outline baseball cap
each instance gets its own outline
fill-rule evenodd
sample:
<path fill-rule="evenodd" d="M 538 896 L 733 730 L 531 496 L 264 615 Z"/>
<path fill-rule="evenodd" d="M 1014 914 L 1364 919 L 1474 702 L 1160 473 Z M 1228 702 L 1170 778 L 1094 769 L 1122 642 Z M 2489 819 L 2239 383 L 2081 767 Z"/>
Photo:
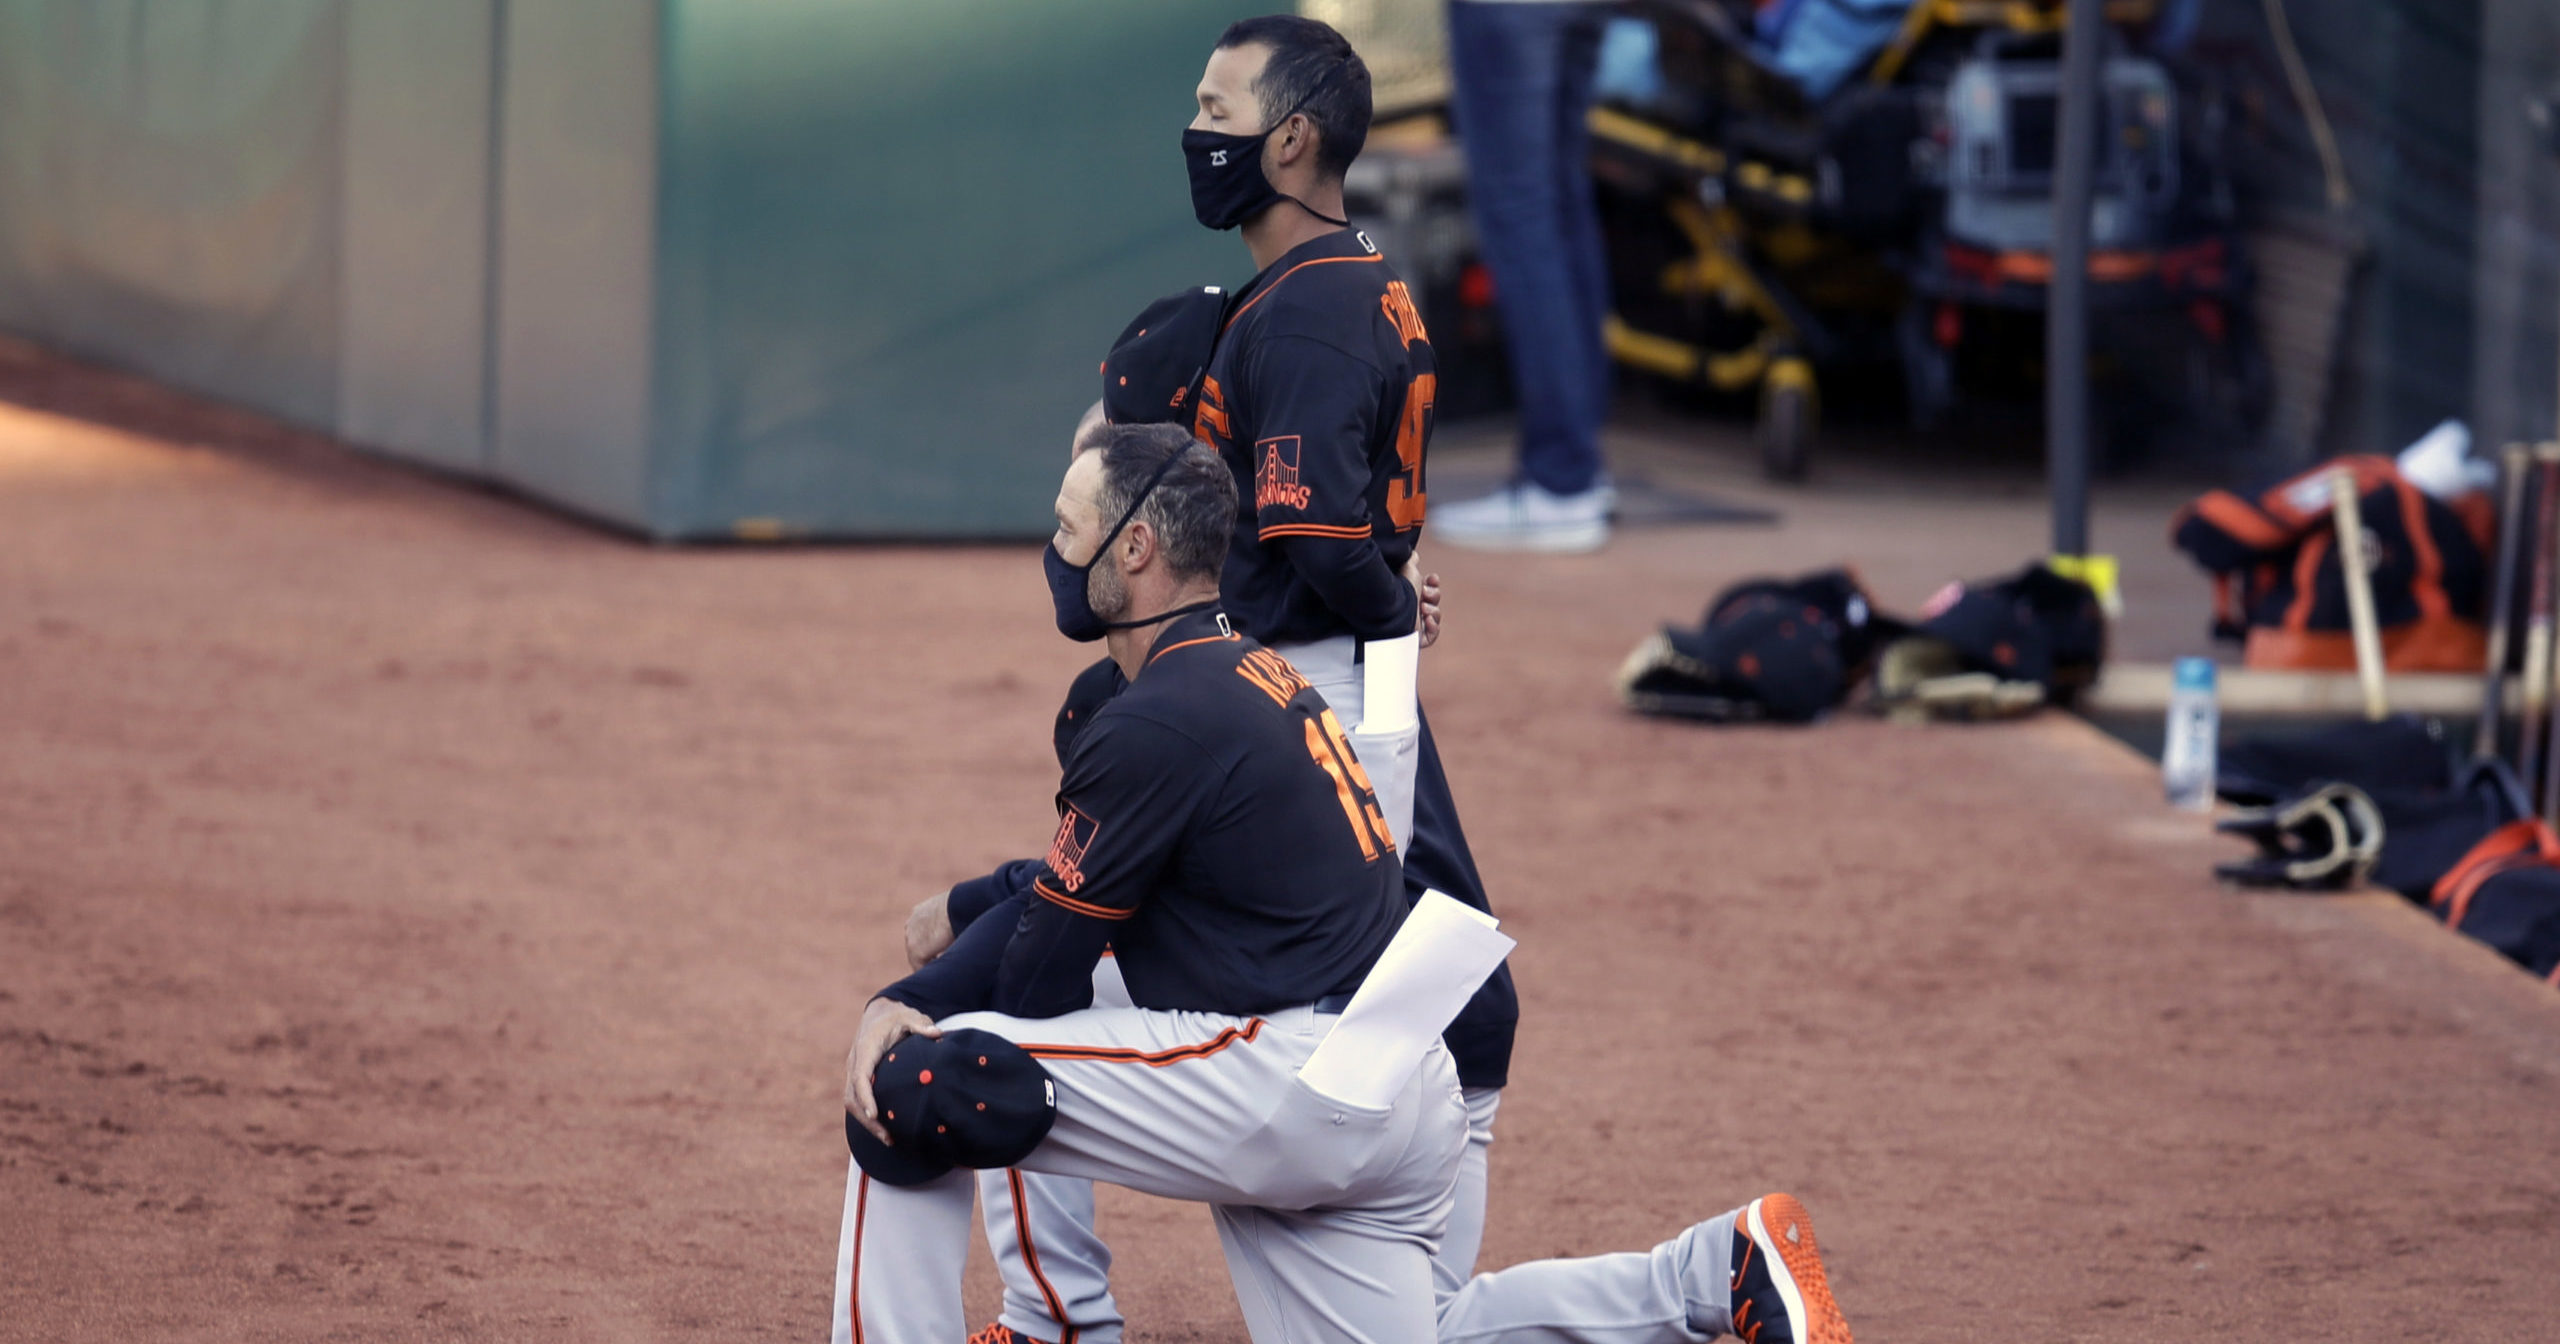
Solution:
<path fill-rule="evenodd" d="M 1818 608 L 1778 592 L 1761 592 L 1727 603 L 1697 631 L 1667 630 L 1672 647 L 1708 671 L 1714 681 L 1763 706 L 1769 718 L 1796 723 L 1812 719 L 1844 698 L 1849 684 L 1841 656 L 1840 625 Z"/>
<path fill-rule="evenodd" d="M 2092 682 L 2103 659 L 2106 633 L 2104 616 L 2095 593 L 2087 585 L 2058 574 L 2041 564 L 2031 564 L 2014 576 L 1996 582 L 1951 586 L 1936 597 L 1915 633 L 1948 645 L 1966 671 L 1988 672 L 2004 679 L 2039 683 L 2050 699 L 2060 700 Z"/>
<path fill-rule="evenodd" d="M 1105 415 L 1113 425 L 1188 421 L 1193 387 L 1209 362 L 1229 296 L 1218 285 L 1185 289 L 1150 303 L 1122 332 L 1101 364 Z"/>
<path fill-rule="evenodd" d="M 1877 643 L 1907 632 L 1907 627 L 1875 609 L 1855 571 L 1845 568 L 1833 568 L 1805 573 L 1792 579 L 1750 578 L 1724 589 L 1709 603 L 1702 624 L 1714 625 L 1720 613 L 1741 608 L 1744 603 L 1763 595 L 1772 595 L 1785 602 L 1811 607 L 1837 627 L 1841 662 L 1853 681 L 1871 660 Z"/>
<path fill-rule="evenodd" d="M 1720 601 L 1703 627 L 1696 629 L 1666 628 L 1637 649 L 1621 672 L 1621 694 L 1637 711 L 1731 723 L 1767 720 L 1799 722 L 1813 719 L 1846 696 L 1849 676 L 1841 658 L 1839 624 L 1817 608 L 1774 591 L 1760 591 Z"/>
<path fill-rule="evenodd" d="M 1114 660 L 1107 657 L 1099 660 L 1079 674 L 1071 685 L 1054 723 L 1053 738 L 1057 758 L 1063 770 L 1074 743 L 1098 712 L 1128 686 L 1128 681 Z"/>
<path fill-rule="evenodd" d="M 919 1185 L 959 1167 L 982 1169 L 1012 1166 L 1034 1150 L 1050 1130 L 1056 1114 L 1056 1085 L 1044 1067 L 1016 1044 L 986 1031 L 958 1028 L 937 1039 L 913 1035 L 898 1042 L 875 1069 L 872 1089 L 893 1144 L 883 1146 L 848 1111 L 845 1121 L 847 1142 L 861 1170 L 893 1187 Z"/>

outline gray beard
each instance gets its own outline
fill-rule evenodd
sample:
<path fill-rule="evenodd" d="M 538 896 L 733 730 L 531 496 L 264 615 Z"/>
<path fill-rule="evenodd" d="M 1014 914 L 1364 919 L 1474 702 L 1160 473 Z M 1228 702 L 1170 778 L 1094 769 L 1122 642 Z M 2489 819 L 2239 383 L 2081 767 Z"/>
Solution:
<path fill-rule="evenodd" d="M 1089 572 L 1088 601 L 1097 615 L 1107 622 L 1117 622 L 1129 616 L 1130 600 L 1124 579 L 1113 564 L 1098 564 Z"/>

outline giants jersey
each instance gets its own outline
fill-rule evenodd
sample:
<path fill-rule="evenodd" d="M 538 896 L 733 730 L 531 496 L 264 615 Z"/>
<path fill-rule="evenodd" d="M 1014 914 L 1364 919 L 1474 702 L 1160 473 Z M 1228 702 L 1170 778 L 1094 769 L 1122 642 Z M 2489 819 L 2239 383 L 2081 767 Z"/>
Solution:
<path fill-rule="evenodd" d="M 1221 617 L 1204 612 L 1176 620 L 1159 638 L 1141 675 L 1096 711 L 1068 749 L 1059 796 L 1060 821 L 1024 895 L 997 901 L 987 916 L 973 920 L 945 955 L 883 993 L 937 1017 L 980 1007 L 1025 1017 L 1052 1016 L 1088 1005 L 1093 970 L 1107 942 L 1137 1007 L 1248 1015 L 1356 990 L 1408 911 L 1400 862 L 1365 773 L 1322 697 L 1280 655 L 1224 630 Z"/>
<path fill-rule="evenodd" d="M 1399 636 L 1414 630 L 1417 595 L 1397 573 L 1413 553 L 1425 511 L 1424 461 L 1436 388 L 1434 356 L 1412 295 L 1362 232 L 1346 229 L 1312 240 L 1281 256 L 1234 299 L 1201 385 L 1192 423 L 1196 436 L 1214 446 L 1236 475 L 1241 506 L 1221 585 L 1228 611 L 1242 630 L 1267 643 L 1297 643 L 1346 634 L 1366 640 Z"/>

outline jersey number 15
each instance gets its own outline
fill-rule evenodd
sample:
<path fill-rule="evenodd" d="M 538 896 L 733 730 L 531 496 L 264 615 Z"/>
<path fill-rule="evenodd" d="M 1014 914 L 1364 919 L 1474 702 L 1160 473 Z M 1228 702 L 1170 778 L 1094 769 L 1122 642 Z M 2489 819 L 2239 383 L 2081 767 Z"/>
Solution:
<path fill-rule="evenodd" d="M 1351 748 L 1335 714 L 1328 707 L 1318 716 L 1305 720 L 1305 740 L 1313 760 L 1332 778 L 1340 803 L 1366 860 L 1375 860 L 1381 852 L 1393 853 L 1395 846 L 1368 775 Z"/>

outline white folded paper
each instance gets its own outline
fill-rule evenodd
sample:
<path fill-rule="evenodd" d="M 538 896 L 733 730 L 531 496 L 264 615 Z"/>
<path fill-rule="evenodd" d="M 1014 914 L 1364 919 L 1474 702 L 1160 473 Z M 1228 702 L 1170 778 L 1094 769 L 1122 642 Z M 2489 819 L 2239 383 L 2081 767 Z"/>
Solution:
<path fill-rule="evenodd" d="M 1387 736 L 1417 725 L 1418 663 L 1421 636 L 1417 633 L 1391 639 L 1364 642 L 1361 649 L 1364 671 L 1362 722 L 1354 727 L 1360 732 Z"/>
<path fill-rule="evenodd" d="M 1324 1097 L 1371 1110 L 1388 1108 L 1418 1068 L 1425 1052 L 1517 942 L 1498 931 L 1498 921 L 1438 891 L 1423 894 L 1332 1030 L 1300 1069 L 1299 1080 Z"/>

